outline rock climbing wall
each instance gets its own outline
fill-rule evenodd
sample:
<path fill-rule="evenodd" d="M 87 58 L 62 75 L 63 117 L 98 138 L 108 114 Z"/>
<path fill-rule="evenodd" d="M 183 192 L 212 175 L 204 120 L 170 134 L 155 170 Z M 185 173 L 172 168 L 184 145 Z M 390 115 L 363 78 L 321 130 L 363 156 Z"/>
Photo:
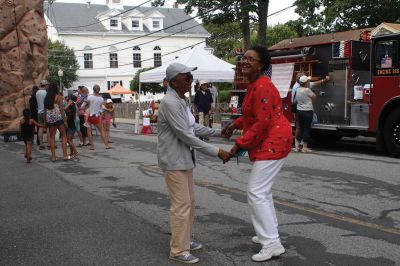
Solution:
<path fill-rule="evenodd" d="M 44 17 L 43 0 L 0 0 L 0 130 L 13 130 L 18 128 L 18 119 L 22 115 L 22 111 L 28 104 L 32 86 L 37 85 L 48 76 L 47 53 L 47 38 L 46 23 Z"/>

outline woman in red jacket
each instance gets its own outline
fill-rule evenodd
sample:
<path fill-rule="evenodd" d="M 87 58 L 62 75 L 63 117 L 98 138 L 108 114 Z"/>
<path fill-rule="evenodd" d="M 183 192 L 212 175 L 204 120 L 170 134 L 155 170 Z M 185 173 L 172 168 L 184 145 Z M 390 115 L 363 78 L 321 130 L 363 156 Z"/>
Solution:
<path fill-rule="evenodd" d="M 270 65 L 270 57 L 267 49 L 261 46 L 257 46 L 247 50 L 242 59 L 243 74 L 249 81 L 246 94 L 242 106 L 242 116 L 224 129 L 222 133 L 230 137 L 234 129 L 243 129 L 243 135 L 236 139 L 235 144 L 231 150 L 231 154 L 235 154 L 240 149 L 248 150 L 250 161 L 254 162 L 247 188 L 247 194 L 251 218 L 256 234 L 251 240 L 262 245 L 260 252 L 252 256 L 253 261 L 264 261 L 284 253 L 285 249 L 280 243 L 277 220 L 273 202 L 271 189 L 276 177 L 292 147 L 292 130 L 290 124 L 283 114 L 280 94 L 274 85 L 264 72 Z"/>

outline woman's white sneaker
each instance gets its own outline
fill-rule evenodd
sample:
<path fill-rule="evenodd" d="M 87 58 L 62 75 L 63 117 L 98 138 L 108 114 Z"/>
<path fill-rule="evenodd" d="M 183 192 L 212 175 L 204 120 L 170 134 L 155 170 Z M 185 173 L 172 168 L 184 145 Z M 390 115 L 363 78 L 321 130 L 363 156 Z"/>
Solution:
<path fill-rule="evenodd" d="M 257 236 L 253 236 L 251 240 L 252 242 L 256 244 L 260 244 L 260 242 Z"/>
<path fill-rule="evenodd" d="M 285 250 L 283 246 L 282 246 L 280 242 L 276 243 L 274 243 L 267 246 L 264 246 L 260 251 L 260 252 L 252 256 L 252 260 L 255 261 L 259 262 L 268 260 L 272 258 L 273 257 L 279 256 L 285 252 Z"/>

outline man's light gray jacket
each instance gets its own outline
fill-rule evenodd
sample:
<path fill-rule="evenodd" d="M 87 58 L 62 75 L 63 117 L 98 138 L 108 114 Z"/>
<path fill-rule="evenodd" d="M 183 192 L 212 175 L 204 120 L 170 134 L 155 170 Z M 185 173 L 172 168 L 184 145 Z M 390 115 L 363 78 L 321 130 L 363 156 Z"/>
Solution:
<path fill-rule="evenodd" d="M 191 148 L 211 156 L 217 157 L 219 148 L 203 141 L 197 138 L 196 136 L 207 136 L 216 135 L 220 136 L 220 130 L 205 127 L 196 123 L 194 128 L 196 137 L 194 136 L 189 126 L 189 116 L 187 112 L 188 103 L 186 99 L 180 98 L 174 89 L 168 88 L 166 95 L 161 101 L 158 112 L 157 125 L 158 137 L 157 150 L 159 167 L 164 171 L 179 170 L 186 170 L 193 169 L 194 165 L 192 157 Z"/>

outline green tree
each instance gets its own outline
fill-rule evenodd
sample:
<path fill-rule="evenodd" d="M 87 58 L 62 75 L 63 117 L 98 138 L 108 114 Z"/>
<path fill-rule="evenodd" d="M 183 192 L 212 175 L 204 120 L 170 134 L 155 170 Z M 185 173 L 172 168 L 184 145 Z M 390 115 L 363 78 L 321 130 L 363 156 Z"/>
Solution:
<path fill-rule="evenodd" d="M 275 24 L 277 25 L 267 27 L 267 32 L 266 34 L 267 38 L 267 47 L 270 47 L 279 42 L 286 39 L 299 37 L 298 36 L 298 34 L 295 28 L 294 28 L 289 24 Z M 256 31 L 253 31 L 251 35 L 251 45 L 256 45 L 258 42 L 257 37 L 258 39 L 258 35 Z"/>
<path fill-rule="evenodd" d="M 159 93 L 163 92 L 163 87 L 159 85 L 161 84 L 155 83 L 142 83 L 141 86 L 141 91 L 145 93 L 143 94 L 150 93 Z M 151 68 L 144 68 L 137 70 L 133 78 L 130 83 L 130 90 L 134 91 L 139 92 L 139 77 L 140 73 L 153 69 L 153 67 L 149 67 Z"/>
<path fill-rule="evenodd" d="M 275 25 L 267 28 L 267 37 L 268 35 L 267 42 L 267 47 L 270 47 L 279 42 L 286 39 L 299 37 L 298 36 L 297 31 L 288 24 L 277 24 Z"/>
<path fill-rule="evenodd" d="M 303 23 L 305 34 L 311 34 L 350 30 L 356 28 L 374 27 L 383 22 L 400 22 L 400 11 L 399 13 L 400 0 L 317 0 L 296 0 L 295 5 L 297 6 L 296 11 L 302 18 L 299 19 L 299 23 Z"/>
<path fill-rule="evenodd" d="M 73 82 L 77 80 L 78 77 L 76 73 L 79 68 L 78 62 L 76 59 L 75 54 L 73 49 L 68 47 L 60 41 L 53 41 L 49 39 L 48 42 L 48 54 L 49 82 L 59 84 L 59 79 L 58 72 L 60 68 L 63 72 L 62 81 L 63 88 L 67 88 L 71 87 Z"/>
<path fill-rule="evenodd" d="M 235 54 L 234 52 L 236 48 L 241 47 L 240 39 L 241 37 L 240 30 L 240 26 L 238 22 L 233 22 L 220 25 L 212 23 L 203 24 L 204 26 L 211 36 L 208 40 L 207 44 L 214 49 L 214 55 L 227 61 L 231 63 L 235 63 Z M 229 34 L 225 33 L 229 32 Z"/>
<path fill-rule="evenodd" d="M 258 23 L 258 31 L 261 35 L 258 38 L 258 43 L 262 45 L 266 45 L 266 40 L 265 35 L 267 24 L 267 17 L 269 0 L 238 0 L 234 1 L 224 0 L 211 1 L 197 0 L 176 0 L 180 4 L 186 4 L 185 9 L 186 13 L 191 14 L 196 9 L 198 14 L 205 23 L 212 23 L 218 25 L 225 25 L 223 24 L 238 22 L 240 27 L 242 46 L 245 50 L 249 48 L 250 44 L 251 23 L 253 22 Z M 166 0 L 155 0 L 152 5 L 163 5 Z M 258 15 L 256 16 L 250 15 L 254 13 Z"/>

